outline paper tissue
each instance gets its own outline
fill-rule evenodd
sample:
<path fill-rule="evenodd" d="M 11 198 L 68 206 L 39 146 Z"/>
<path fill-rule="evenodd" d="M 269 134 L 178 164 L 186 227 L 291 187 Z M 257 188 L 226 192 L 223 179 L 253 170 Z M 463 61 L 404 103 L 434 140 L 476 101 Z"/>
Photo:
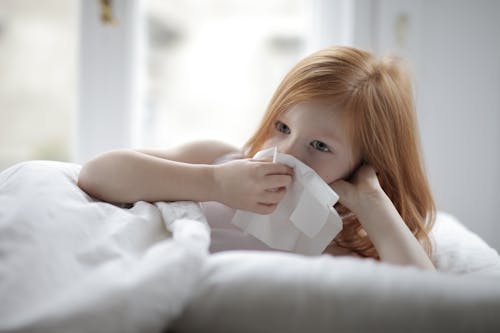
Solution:
<path fill-rule="evenodd" d="M 273 157 L 273 161 L 282 163 L 294 168 L 294 181 L 287 188 L 286 194 L 273 213 L 266 215 L 259 214 L 241 210 L 237 210 L 231 222 L 263 242 L 271 248 L 308 255 L 320 255 L 332 240 L 342 229 L 342 221 L 333 206 L 338 200 L 338 196 L 322 178 L 311 168 L 297 159 L 290 155 L 280 153 L 273 147 L 259 152 L 252 158 L 261 159 L 268 157 Z"/>

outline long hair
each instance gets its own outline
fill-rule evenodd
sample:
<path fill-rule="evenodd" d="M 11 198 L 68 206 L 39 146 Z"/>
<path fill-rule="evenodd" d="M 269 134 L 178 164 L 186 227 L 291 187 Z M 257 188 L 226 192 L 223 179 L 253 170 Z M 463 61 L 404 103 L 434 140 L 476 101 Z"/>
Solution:
<path fill-rule="evenodd" d="M 411 81 L 402 60 L 395 57 L 375 58 L 371 53 L 355 48 L 338 46 L 316 52 L 301 61 L 286 75 L 274 94 L 258 129 L 245 145 L 243 150 L 252 157 L 262 146 L 268 137 L 277 117 L 297 103 L 319 99 L 329 101 L 345 110 L 347 130 L 355 148 L 360 152 L 362 160 L 372 165 L 377 172 L 380 184 L 413 234 L 419 241 L 430 257 L 433 248 L 428 234 L 435 220 L 435 206 L 426 175 L 421 155 Z M 347 214 L 348 210 L 341 205 L 337 205 L 338 212 L 351 216 L 344 219 L 344 228 L 334 240 L 337 245 L 355 252 L 362 256 L 378 258 L 378 254 L 368 236 L 355 216 Z"/>

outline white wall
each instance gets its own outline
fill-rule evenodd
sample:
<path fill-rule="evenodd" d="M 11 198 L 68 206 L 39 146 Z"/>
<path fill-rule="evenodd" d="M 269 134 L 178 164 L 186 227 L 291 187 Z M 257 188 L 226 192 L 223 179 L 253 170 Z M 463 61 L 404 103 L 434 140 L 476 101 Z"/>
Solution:
<path fill-rule="evenodd" d="M 419 89 L 419 109 L 422 113 L 422 134 L 431 180 L 439 207 L 444 210 L 452 212 L 462 221 L 495 248 L 500 249 L 500 133 L 500 2 L 492 0 L 468 1 L 444 0 L 424 1 L 422 27 L 423 41 L 421 47 L 421 79 Z"/>
<path fill-rule="evenodd" d="M 500 210 L 500 76 L 500 2 L 493 0 L 415 0 L 411 1 L 377 0 L 371 3 L 372 8 L 371 27 L 377 31 L 368 31 L 369 26 L 363 21 L 355 21 L 358 27 L 365 28 L 363 36 L 372 35 L 371 42 L 357 43 L 371 48 L 381 54 L 391 51 L 401 54 L 409 59 L 413 65 L 417 81 L 416 95 L 424 153 L 432 187 L 439 209 L 453 214 L 496 249 L 500 249 L 500 225 L 498 217 Z M 363 2 L 357 1 L 358 7 L 368 6 Z"/>

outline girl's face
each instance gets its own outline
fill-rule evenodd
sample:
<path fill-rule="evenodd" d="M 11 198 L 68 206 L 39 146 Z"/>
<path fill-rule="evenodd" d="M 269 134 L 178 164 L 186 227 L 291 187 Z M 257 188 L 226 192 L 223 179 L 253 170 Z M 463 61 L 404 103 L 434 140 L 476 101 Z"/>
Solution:
<path fill-rule="evenodd" d="M 323 180 L 329 184 L 339 179 L 343 179 L 351 174 L 359 163 L 359 154 L 355 151 L 345 129 L 344 114 L 341 110 L 325 102 L 303 102 L 292 107 L 277 118 L 262 149 L 278 146 L 278 152 L 292 155 L 316 171 Z"/>

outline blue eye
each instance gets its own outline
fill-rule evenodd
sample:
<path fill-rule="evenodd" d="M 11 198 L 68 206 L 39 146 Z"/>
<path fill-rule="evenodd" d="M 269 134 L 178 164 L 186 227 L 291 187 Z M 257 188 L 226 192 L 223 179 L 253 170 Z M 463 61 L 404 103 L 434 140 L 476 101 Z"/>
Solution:
<path fill-rule="evenodd" d="M 320 141 L 316 140 L 313 141 L 309 144 L 315 149 L 322 152 L 329 152 L 331 151 L 329 147 L 324 143 Z"/>
<path fill-rule="evenodd" d="M 291 132 L 290 128 L 284 123 L 280 121 L 277 121 L 275 124 L 275 128 L 280 132 L 286 134 L 290 134 Z"/>

